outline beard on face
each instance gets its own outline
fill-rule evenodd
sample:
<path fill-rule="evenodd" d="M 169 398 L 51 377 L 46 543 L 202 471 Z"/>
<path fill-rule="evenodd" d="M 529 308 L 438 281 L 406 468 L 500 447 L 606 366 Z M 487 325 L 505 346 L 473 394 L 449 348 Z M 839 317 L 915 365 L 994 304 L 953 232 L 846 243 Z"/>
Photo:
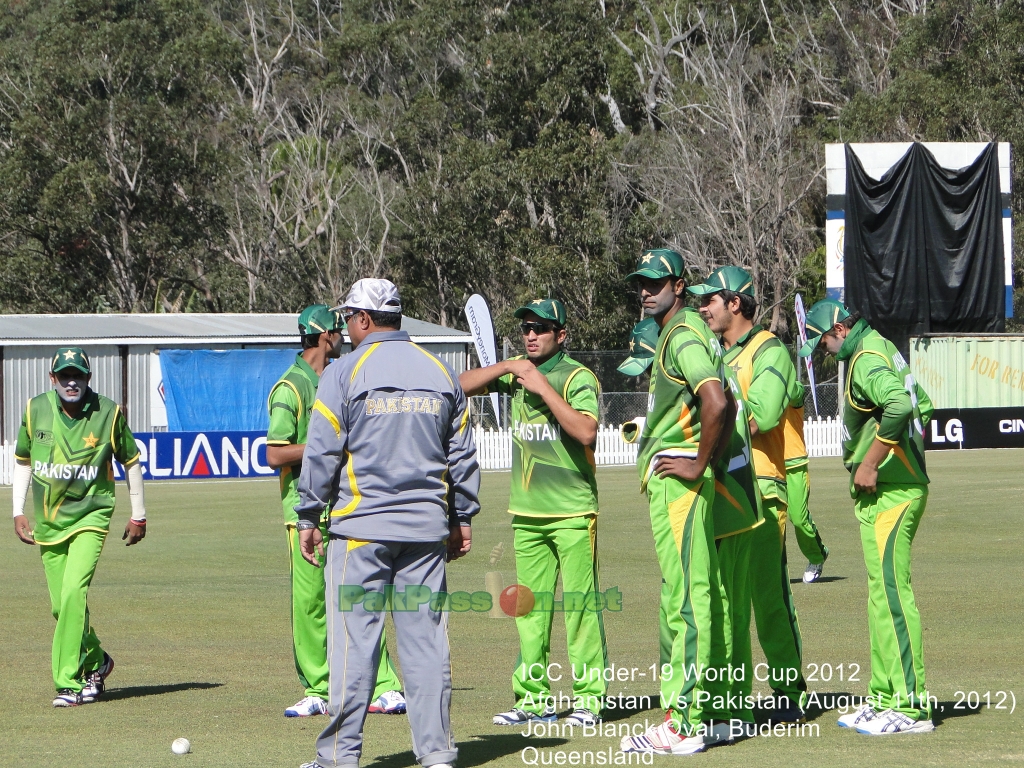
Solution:
<path fill-rule="evenodd" d="M 65 402 L 70 403 L 76 403 L 80 401 L 84 395 L 87 387 L 84 384 L 78 383 L 78 388 L 72 393 L 67 391 L 67 389 L 58 383 L 55 388 L 60 399 Z"/>

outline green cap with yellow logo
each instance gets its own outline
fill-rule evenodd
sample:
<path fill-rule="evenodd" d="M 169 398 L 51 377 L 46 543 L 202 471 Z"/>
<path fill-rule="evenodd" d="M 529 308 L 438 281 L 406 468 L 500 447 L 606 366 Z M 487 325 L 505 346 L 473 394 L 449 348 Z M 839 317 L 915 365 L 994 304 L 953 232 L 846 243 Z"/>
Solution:
<path fill-rule="evenodd" d="M 521 319 L 528 313 L 533 313 L 539 317 L 553 322 L 559 327 L 564 327 L 566 320 L 566 313 L 563 305 L 558 299 L 536 299 L 515 310 L 514 316 Z"/>
<path fill-rule="evenodd" d="M 627 376 L 639 376 L 644 373 L 651 364 L 656 352 L 660 329 L 654 318 L 648 317 L 635 325 L 632 330 L 629 345 L 630 355 L 616 369 Z"/>
<path fill-rule="evenodd" d="M 755 296 L 753 281 L 750 273 L 740 267 L 732 266 L 724 266 L 713 271 L 703 283 L 687 287 L 688 292 L 695 295 L 711 295 L 725 290 L 753 297 Z"/>
<path fill-rule="evenodd" d="M 345 327 L 339 312 L 331 311 L 326 304 L 316 304 L 308 307 L 301 312 L 298 319 L 298 324 L 300 335 L 312 335 L 341 330 Z"/>
<path fill-rule="evenodd" d="M 831 330 L 836 323 L 850 316 L 849 312 L 840 302 L 830 299 L 825 299 L 815 303 L 806 314 L 806 323 L 807 340 L 797 353 L 801 357 L 806 357 L 812 354 L 823 334 Z"/>
<path fill-rule="evenodd" d="M 58 349 L 51 363 L 51 372 L 55 373 L 70 368 L 74 368 L 86 374 L 91 374 L 91 369 L 90 362 L 84 350 L 78 347 L 63 347 Z"/>
<path fill-rule="evenodd" d="M 645 277 L 653 279 L 659 279 L 667 277 L 683 277 L 685 266 L 683 258 L 677 251 L 666 248 L 646 250 L 638 259 L 635 271 L 626 277 L 627 281 L 634 280 L 638 277 Z"/>

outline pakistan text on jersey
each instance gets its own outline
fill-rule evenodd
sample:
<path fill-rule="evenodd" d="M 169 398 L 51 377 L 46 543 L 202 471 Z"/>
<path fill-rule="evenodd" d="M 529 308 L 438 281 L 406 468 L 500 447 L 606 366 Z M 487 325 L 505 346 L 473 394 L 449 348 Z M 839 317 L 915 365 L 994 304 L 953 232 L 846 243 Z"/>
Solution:
<path fill-rule="evenodd" d="M 541 424 L 519 423 L 515 425 L 515 437 L 522 441 L 557 441 L 561 439 L 561 432 L 560 425 L 547 422 Z"/>
<path fill-rule="evenodd" d="M 80 479 L 90 481 L 95 480 L 98 475 L 99 467 L 90 465 L 80 465 L 64 464 L 36 461 L 34 465 L 34 475 L 54 479 L 75 480 Z"/>
<path fill-rule="evenodd" d="M 405 413 L 425 413 L 435 415 L 440 413 L 442 401 L 436 398 L 411 396 L 411 397 L 366 398 L 366 415 L 383 415 Z"/>

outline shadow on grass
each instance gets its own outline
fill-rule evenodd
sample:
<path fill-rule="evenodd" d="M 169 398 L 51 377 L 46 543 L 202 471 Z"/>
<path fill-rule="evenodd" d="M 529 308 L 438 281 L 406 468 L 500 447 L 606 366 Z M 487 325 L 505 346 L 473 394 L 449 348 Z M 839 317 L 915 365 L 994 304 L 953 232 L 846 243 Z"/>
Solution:
<path fill-rule="evenodd" d="M 190 690 L 202 690 L 223 687 L 223 683 L 195 682 L 179 683 L 161 685 L 137 686 L 123 687 L 107 691 L 103 694 L 102 701 L 110 701 L 159 695 Z"/>
<path fill-rule="evenodd" d="M 968 707 L 965 702 L 944 701 L 940 701 L 936 707 L 933 707 L 932 719 L 936 727 L 946 720 L 980 714 L 984 709 L 983 705 L 973 709 Z"/>
<path fill-rule="evenodd" d="M 616 708 L 606 708 L 602 714 L 602 721 L 607 722 L 614 722 L 624 720 L 640 713 L 657 709 L 660 710 L 660 692 L 653 695 L 633 695 L 625 694 L 615 697 Z M 630 703 L 635 703 L 633 707 L 624 706 Z M 608 696 L 606 701 L 613 697 Z"/>
<path fill-rule="evenodd" d="M 821 576 L 815 583 L 827 583 L 845 580 L 849 577 L 839 576 Z M 790 578 L 790 584 L 804 584 L 802 578 Z"/>
<path fill-rule="evenodd" d="M 475 736 L 470 740 L 458 742 L 458 768 L 473 768 L 521 751 L 524 747 L 551 748 L 561 746 L 569 742 L 566 738 L 523 738 L 521 728 L 512 733 L 504 734 L 483 734 Z M 367 768 L 406 768 L 416 763 L 412 751 L 408 751 L 379 757 L 367 766 Z"/>

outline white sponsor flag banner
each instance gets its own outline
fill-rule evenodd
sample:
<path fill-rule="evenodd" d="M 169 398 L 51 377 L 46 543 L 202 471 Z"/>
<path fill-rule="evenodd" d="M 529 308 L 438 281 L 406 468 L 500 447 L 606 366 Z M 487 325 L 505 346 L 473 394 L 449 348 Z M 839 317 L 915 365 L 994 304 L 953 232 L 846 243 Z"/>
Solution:
<path fill-rule="evenodd" d="M 468 300 L 464 309 L 481 367 L 486 367 L 498 363 L 496 350 L 495 337 L 492 318 L 489 308 L 484 298 L 478 294 L 473 294 Z M 496 421 L 498 420 L 498 394 L 491 391 L 490 396 Z"/>
<path fill-rule="evenodd" d="M 807 342 L 806 325 L 806 314 L 801 295 L 797 293 L 794 300 L 798 331 L 799 345 L 801 347 Z M 818 412 L 818 406 L 817 402 L 815 381 L 811 356 L 807 356 L 804 360 L 807 370 L 809 386 L 810 386 L 816 415 Z"/>

